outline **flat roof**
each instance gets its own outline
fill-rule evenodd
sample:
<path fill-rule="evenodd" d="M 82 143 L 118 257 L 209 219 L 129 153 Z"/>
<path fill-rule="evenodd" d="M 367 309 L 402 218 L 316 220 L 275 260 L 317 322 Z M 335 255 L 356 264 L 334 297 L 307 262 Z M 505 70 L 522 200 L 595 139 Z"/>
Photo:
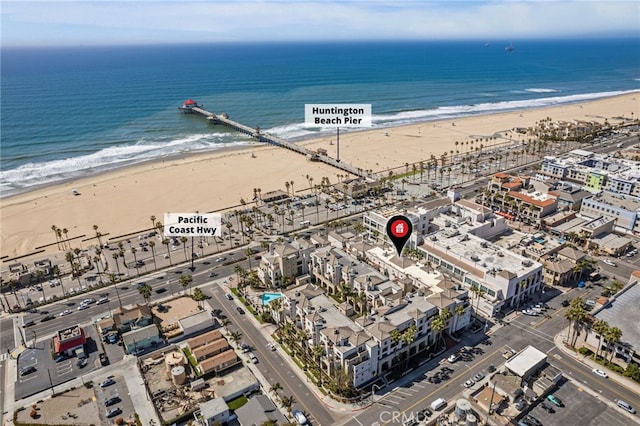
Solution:
<path fill-rule="evenodd" d="M 532 368 L 545 361 L 547 357 L 546 354 L 537 349 L 533 346 L 529 345 L 511 358 L 504 365 L 515 374 L 521 377 L 525 376 Z"/>
<path fill-rule="evenodd" d="M 622 292 L 617 294 L 612 300 L 593 315 L 597 319 L 601 319 L 607 321 L 610 326 L 615 326 L 621 329 L 623 333 L 621 341 L 630 344 L 637 351 L 640 347 L 640 311 L 637 306 L 640 306 L 640 286 L 637 281 Z"/>

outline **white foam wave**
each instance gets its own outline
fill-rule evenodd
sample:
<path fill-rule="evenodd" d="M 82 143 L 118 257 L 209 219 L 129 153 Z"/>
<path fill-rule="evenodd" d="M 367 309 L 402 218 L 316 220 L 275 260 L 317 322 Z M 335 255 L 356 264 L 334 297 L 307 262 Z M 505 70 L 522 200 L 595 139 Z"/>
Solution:
<path fill-rule="evenodd" d="M 524 92 L 539 93 L 557 93 L 561 91 L 556 89 L 540 88 L 529 88 L 524 90 L 526 91 Z"/>
<path fill-rule="evenodd" d="M 242 135 L 233 135 L 236 139 L 232 140 L 228 134 L 222 133 L 207 133 L 190 135 L 166 141 L 150 140 L 143 139 L 132 145 L 122 145 L 109 147 L 93 153 L 77 157 L 55 160 L 43 163 L 28 163 L 13 169 L 0 171 L 0 190 L 3 196 L 10 195 L 36 185 L 40 185 L 71 178 L 75 178 L 97 172 L 109 170 L 124 166 L 183 153 L 191 153 L 217 149 L 239 145 L 245 145 L 249 143 L 248 139 L 244 141 Z"/>

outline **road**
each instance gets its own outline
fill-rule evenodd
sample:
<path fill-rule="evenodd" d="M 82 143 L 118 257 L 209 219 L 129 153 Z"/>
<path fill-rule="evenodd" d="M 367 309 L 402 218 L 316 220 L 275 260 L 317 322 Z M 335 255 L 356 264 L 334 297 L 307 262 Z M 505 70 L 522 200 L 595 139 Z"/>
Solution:
<path fill-rule="evenodd" d="M 335 417 L 312 392 L 306 385 L 292 370 L 288 361 L 283 359 L 280 351 L 271 351 L 267 345 L 273 341 L 267 341 L 249 317 L 249 313 L 239 314 L 236 309 L 237 305 L 234 300 L 229 302 L 224 295 L 225 290 L 218 286 L 211 286 L 204 291 L 212 296 L 210 303 L 221 310 L 232 323 L 228 326 L 230 331 L 239 331 L 242 335 L 242 341 L 251 345 L 252 351 L 257 357 L 259 361 L 256 365 L 260 371 L 270 384 L 280 383 L 283 389 L 279 392 L 282 396 L 293 396 L 295 400 L 294 409 L 299 409 L 310 415 L 311 424 L 318 425 L 335 425 Z"/>

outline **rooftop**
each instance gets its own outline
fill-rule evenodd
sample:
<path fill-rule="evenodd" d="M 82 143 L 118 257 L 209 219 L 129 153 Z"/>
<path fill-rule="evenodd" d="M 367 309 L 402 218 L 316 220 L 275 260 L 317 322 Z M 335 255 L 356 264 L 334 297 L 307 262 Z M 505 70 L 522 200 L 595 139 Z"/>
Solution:
<path fill-rule="evenodd" d="M 606 305 L 593 315 L 597 319 L 601 319 L 607 321 L 610 326 L 615 326 L 621 329 L 623 333 L 621 341 L 628 343 L 637 350 L 640 348 L 640 311 L 637 306 L 640 306 L 640 285 L 636 282 L 618 294 Z"/>
<path fill-rule="evenodd" d="M 511 358 L 505 363 L 505 366 L 514 373 L 521 377 L 525 376 L 529 372 L 531 368 L 545 361 L 547 357 L 546 354 L 537 349 L 533 346 L 529 345 Z"/>

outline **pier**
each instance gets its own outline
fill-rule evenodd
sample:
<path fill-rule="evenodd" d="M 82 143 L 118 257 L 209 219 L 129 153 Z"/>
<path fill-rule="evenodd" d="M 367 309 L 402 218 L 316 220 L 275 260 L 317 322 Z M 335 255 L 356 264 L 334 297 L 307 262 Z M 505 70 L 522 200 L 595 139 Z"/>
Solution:
<path fill-rule="evenodd" d="M 343 162 L 327 155 L 323 152 L 318 152 L 301 146 L 270 134 L 262 132 L 259 127 L 253 128 L 232 120 L 224 113 L 218 114 L 205 110 L 203 106 L 198 104 L 192 100 L 187 100 L 179 109 L 184 113 L 189 113 L 196 114 L 203 117 L 212 125 L 223 125 L 234 130 L 250 136 L 257 141 L 287 149 L 303 155 L 309 160 L 322 162 L 336 168 L 349 173 L 355 176 L 376 179 L 375 176 L 371 175 L 365 170 Z"/>

